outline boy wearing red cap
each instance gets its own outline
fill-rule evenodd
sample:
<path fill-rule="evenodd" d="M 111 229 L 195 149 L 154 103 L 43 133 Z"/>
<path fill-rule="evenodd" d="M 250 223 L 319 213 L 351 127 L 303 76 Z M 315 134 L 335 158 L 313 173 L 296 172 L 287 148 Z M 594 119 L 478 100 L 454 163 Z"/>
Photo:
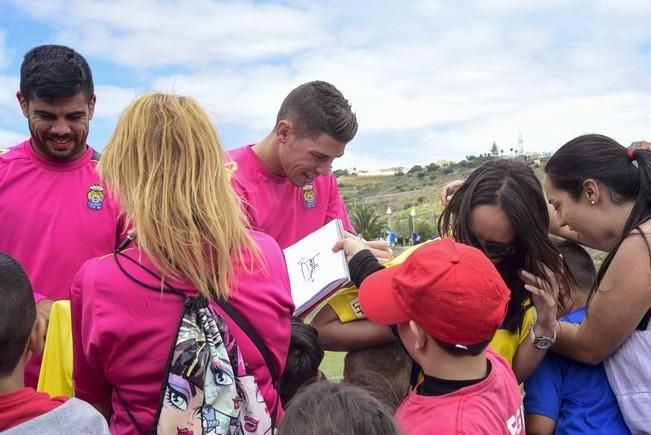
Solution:
<path fill-rule="evenodd" d="M 431 433 L 444 434 L 452 433 L 525 434 L 521 393 L 509 364 L 502 357 L 487 349 L 489 342 L 504 319 L 510 293 L 491 261 L 477 249 L 446 239 L 426 245 L 415 252 L 403 264 L 376 272 L 368 276 L 361 285 L 359 296 L 361 306 L 369 319 L 379 324 L 396 325 L 401 341 L 411 356 L 423 369 L 424 379 L 408 396 L 397 411 L 396 416 L 406 435 Z"/>

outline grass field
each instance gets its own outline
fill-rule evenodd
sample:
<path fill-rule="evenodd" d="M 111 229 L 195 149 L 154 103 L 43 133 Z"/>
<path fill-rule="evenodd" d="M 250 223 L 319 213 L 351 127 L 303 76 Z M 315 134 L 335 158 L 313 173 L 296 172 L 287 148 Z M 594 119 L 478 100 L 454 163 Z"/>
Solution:
<path fill-rule="evenodd" d="M 328 380 L 336 382 L 341 380 L 343 373 L 343 367 L 345 352 L 332 352 L 326 351 L 325 355 L 320 368 L 326 376 Z"/>

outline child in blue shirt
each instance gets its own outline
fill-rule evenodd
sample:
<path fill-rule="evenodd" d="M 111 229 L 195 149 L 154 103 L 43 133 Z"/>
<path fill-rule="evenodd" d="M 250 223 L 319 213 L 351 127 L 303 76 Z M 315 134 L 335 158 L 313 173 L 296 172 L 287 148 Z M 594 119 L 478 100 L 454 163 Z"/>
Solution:
<path fill-rule="evenodd" d="M 592 366 L 576 362 L 553 352 L 548 352 L 543 361 L 525 383 L 526 395 L 524 399 L 527 433 L 536 435 L 545 434 L 631 434 L 621 415 L 618 404 L 608 382 L 603 364 Z M 557 244 L 578 286 L 572 294 L 571 305 L 566 315 L 559 320 L 579 324 L 585 319 L 587 296 L 596 276 L 595 267 L 589 254 L 580 246 L 572 242 L 564 241 Z"/>

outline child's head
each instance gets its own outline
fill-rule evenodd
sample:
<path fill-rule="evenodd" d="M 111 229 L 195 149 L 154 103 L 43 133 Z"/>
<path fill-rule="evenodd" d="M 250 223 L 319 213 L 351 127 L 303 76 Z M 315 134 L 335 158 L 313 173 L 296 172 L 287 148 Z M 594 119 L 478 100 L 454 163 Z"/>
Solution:
<path fill-rule="evenodd" d="M 566 240 L 554 242 L 568 267 L 570 273 L 573 277 L 576 284 L 576 289 L 585 292 L 589 292 L 593 285 L 596 277 L 596 269 L 592 258 L 586 250 L 576 243 Z"/>
<path fill-rule="evenodd" d="M 285 369 L 279 383 L 279 391 L 282 403 L 285 407 L 301 387 L 314 381 L 319 378 L 319 367 L 324 356 L 324 351 L 318 337 L 318 333 L 315 328 L 302 322 L 300 319 L 294 318 L 291 322 L 291 338 Z"/>
<path fill-rule="evenodd" d="M 396 410 L 409 391 L 412 361 L 400 342 L 395 342 L 369 348 L 348 352 L 344 361 L 343 381 L 364 388 L 379 400 L 387 405 L 392 413 Z"/>
<path fill-rule="evenodd" d="M 28 276 L 20 264 L 10 256 L 0 253 L 0 311 L 0 369 L 0 377 L 6 377 L 12 374 L 20 362 L 26 362 L 26 354 L 28 343 L 31 351 L 38 352 L 42 350 L 45 327 L 44 322 L 36 322 L 36 309 L 31 286 Z"/>
<path fill-rule="evenodd" d="M 586 305 L 590 292 L 594 285 L 597 274 L 595 266 L 591 256 L 583 247 L 574 242 L 563 240 L 555 241 L 556 246 L 566 263 L 570 274 L 573 278 L 575 285 L 569 294 L 570 298 L 570 304 L 558 305 L 558 317 L 563 316 L 574 310 Z"/>
<path fill-rule="evenodd" d="M 300 391 L 287 409 L 278 431 L 278 435 L 398 435 L 400 431 L 390 411 L 379 401 L 362 388 L 343 383 L 337 384 L 326 382 L 319 382 L 310 385 Z"/>
<path fill-rule="evenodd" d="M 359 295 L 361 307 L 369 319 L 377 323 L 389 325 L 397 324 L 407 351 L 418 361 L 409 343 L 405 343 L 403 330 L 420 329 L 448 353 L 456 355 L 478 355 L 483 351 L 504 319 L 510 292 L 492 262 L 478 249 L 458 243 L 449 238 L 430 243 L 415 251 L 404 263 L 372 274 L 362 284 Z"/>

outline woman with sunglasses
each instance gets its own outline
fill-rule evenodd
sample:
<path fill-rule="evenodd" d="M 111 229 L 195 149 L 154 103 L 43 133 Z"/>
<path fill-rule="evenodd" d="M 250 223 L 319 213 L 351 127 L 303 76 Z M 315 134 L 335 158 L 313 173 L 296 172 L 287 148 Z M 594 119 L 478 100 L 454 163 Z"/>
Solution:
<path fill-rule="evenodd" d="M 513 159 L 501 159 L 485 162 L 470 175 L 450 199 L 439 220 L 439 233 L 453 237 L 457 241 L 482 249 L 494 263 L 512 293 L 504 322 L 490 346 L 510 362 L 519 382 L 523 381 L 533 372 L 555 340 L 554 328 L 557 321 L 556 300 L 537 294 L 530 296 L 520 273 L 523 269 L 537 276 L 555 275 L 559 279 L 549 280 L 551 286 L 559 282 L 564 290 L 572 287 L 563 273 L 563 261 L 548 236 L 549 220 L 548 211 L 540 183 L 531 168 L 522 161 Z M 335 299 L 319 313 L 313 321 L 326 348 L 333 350 L 355 350 L 396 339 L 387 328 L 365 320 L 343 323 L 339 302 Z M 349 260 L 364 247 L 348 238 L 342 245 Z M 411 251 L 395 259 L 394 263 L 401 262 Z M 558 294 L 558 289 L 549 288 L 547 292 Z"/>
<path fill-rule="evenodd" d="M 548 280 L 547 290 L 549 294 L 559 291 L 550 287 L 560 281 L 562 289 L 572 288 L 572 284 L 563 273 L 564 268 L 563 261 L 548 235 L 549 225 L 548 211 L 540 182 L 531 168 L 519 159 L 499 159 L 486 162 L 470 174 L 450 200 L 439 219 L 439 231 L 443 234 L 448 234 L 460 242 L 482 249 L 495 265 L 511 292 L 505 320 L 491 342 L 491 347 L 510 362 L 519 382 L 523 381 L 533 372 L 555 340 L 554 328 L 557 322 L 556 301 L 544 295 L 530 294 L 525 288 L 523 270 L 541 277 L 552 275 L 557 279 Z M 559 296 L 561 304 L 565 299 L 563 291 Z"/>

